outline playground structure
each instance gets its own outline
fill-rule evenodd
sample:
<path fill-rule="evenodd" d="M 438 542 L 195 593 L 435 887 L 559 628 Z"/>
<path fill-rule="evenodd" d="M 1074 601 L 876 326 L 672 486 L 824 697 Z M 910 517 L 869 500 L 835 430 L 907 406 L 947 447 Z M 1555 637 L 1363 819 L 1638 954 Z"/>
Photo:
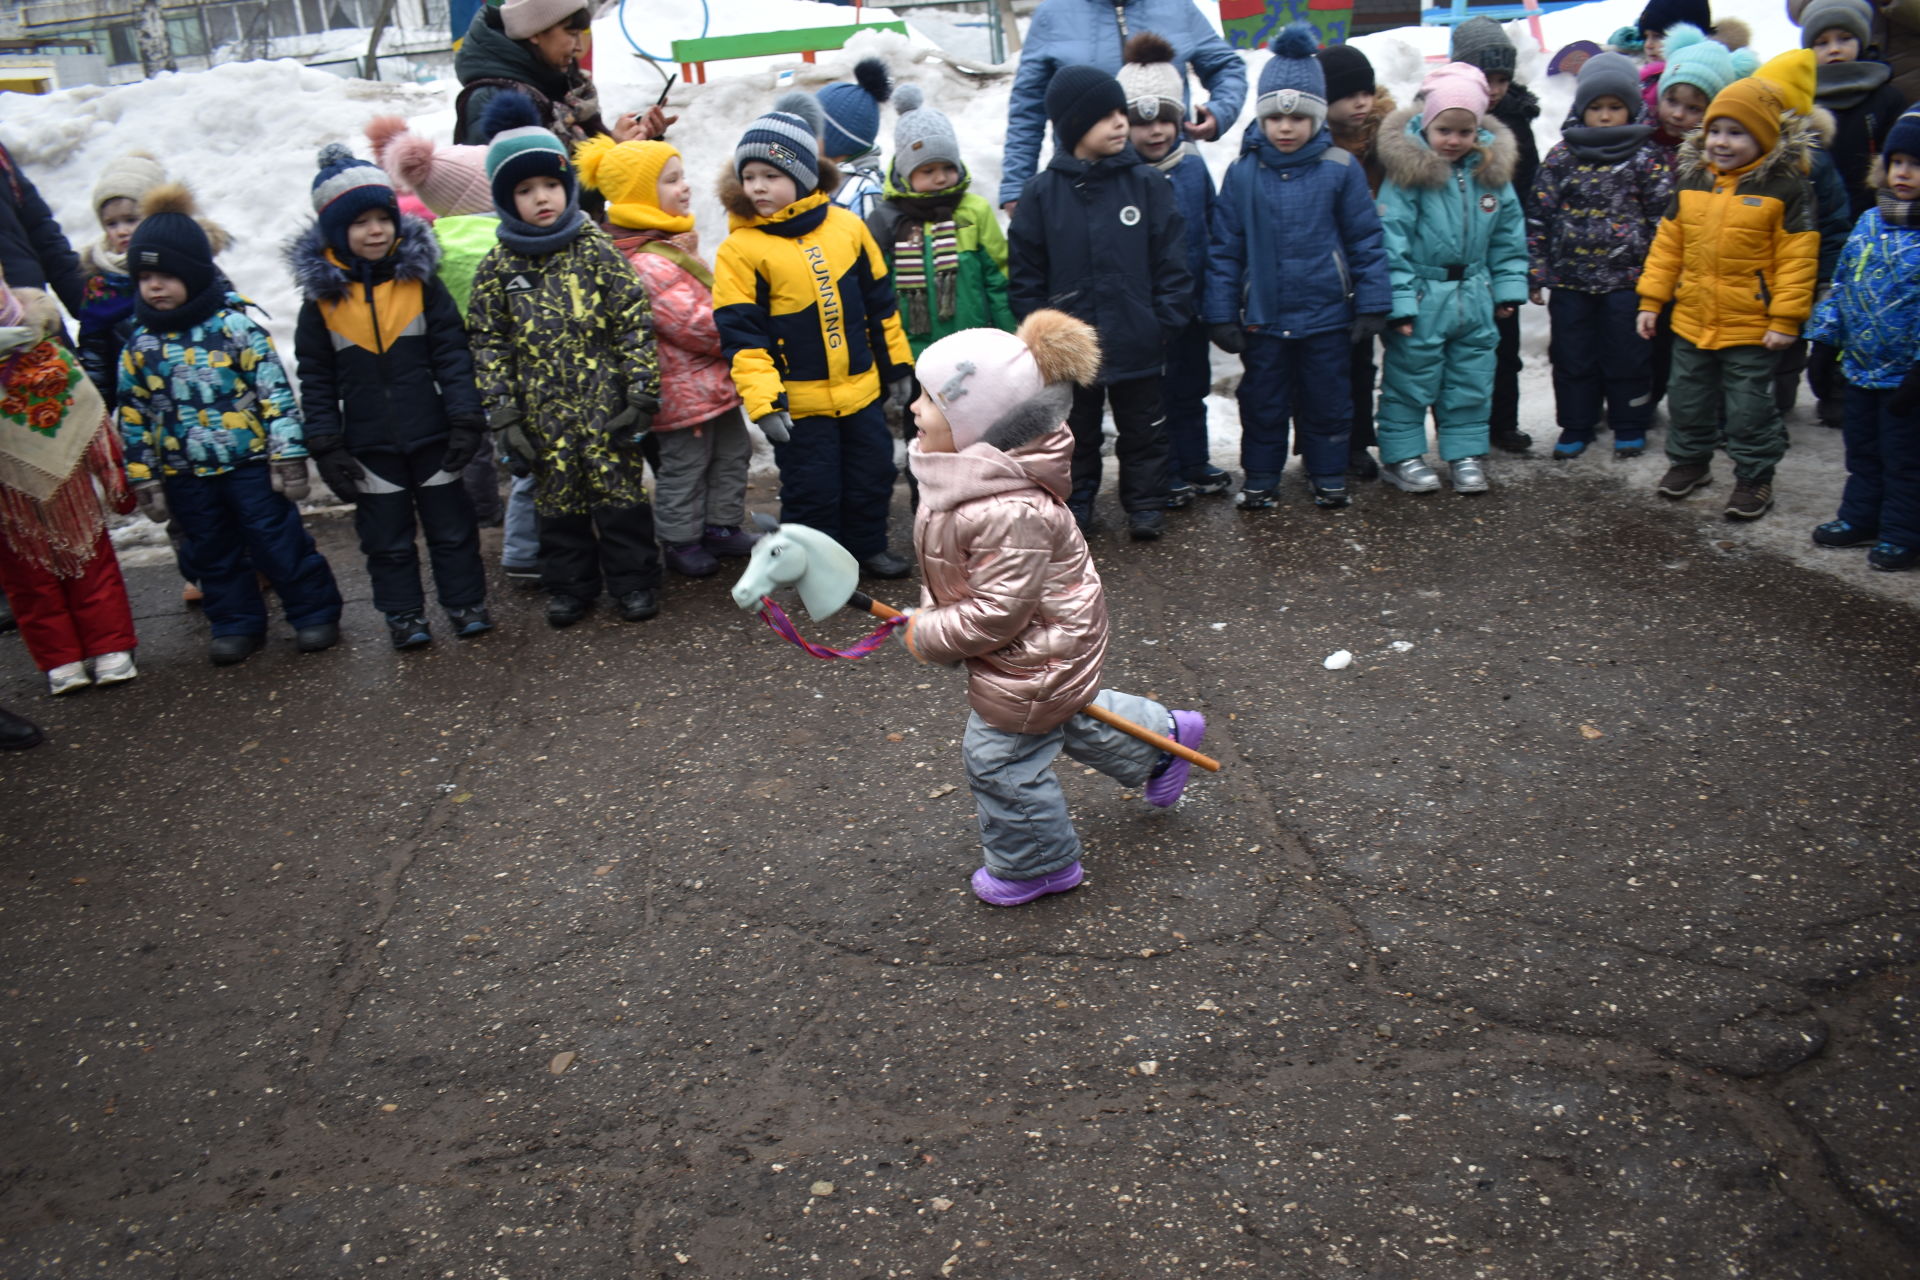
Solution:
<path fill-rule="evenodd" d="M 900 21 L 858 23 L 805 29 L 677 39 L 671 43 L 672 59 L 681 64 L 681 76 L 686 83 L 705 84 L 705 63 L 730 59 L 800 54 L 804 62 L 813 63 L 819 51 L 840 49 L 855 35 L 862 31 L 883 30 L 907 35 L 906 24 Z"/>

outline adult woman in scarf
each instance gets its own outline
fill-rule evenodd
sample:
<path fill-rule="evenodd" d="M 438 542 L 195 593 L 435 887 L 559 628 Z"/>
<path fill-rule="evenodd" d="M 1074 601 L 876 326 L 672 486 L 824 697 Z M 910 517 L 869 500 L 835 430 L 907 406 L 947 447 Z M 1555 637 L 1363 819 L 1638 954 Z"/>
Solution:
<path fill-rule="evenodd" d="M 609 124 L 603 120 L 596 88 L 579 63 L 582 36 L 591 26 L 591 11 L 576 0 L 507 0 L 498 6 L 483 4 L 475 15 L 455 59 L 455 72 L 463 87 L 456 104 L 455 144 L 484 145 L 490 141 L 482 127 L 489 102 L 505 91 L 521 93 L 533 100 L 543 121 L 569 148 L 589 137 L 604 133 L 619 141 L 659 138 L 673 121 L 657 104 L 641 115 L 622 114 Z"/>

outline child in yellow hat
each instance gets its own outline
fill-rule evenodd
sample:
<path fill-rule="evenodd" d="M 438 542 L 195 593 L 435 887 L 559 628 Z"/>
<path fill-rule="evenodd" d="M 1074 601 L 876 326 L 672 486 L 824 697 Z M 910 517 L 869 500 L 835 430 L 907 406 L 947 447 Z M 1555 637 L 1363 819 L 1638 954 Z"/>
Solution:
<path fill-rule="evenodd" d="M 1662 496 L 1680 499 L 1707 485 L 1724 414 L 1726 450 L 1734 462 L 1735 486 L 1724 512 L 1729 518 L 1756 519 L 1771 509 L 1773 473 L 1787 446 L 1787 435 L 1772 392 L 1776 353 L 1793 346 L 1811 310 L 1818 270 L 1819 241 L 1815 202 L 1806 176 L 1814 128 L 1797 104 L 1812 101 L 1813 53 L 1800 49 L 1723 88 L 1708 106 L 1703 131 L 1682 144 L 1677 185 L 1639 279 L 1639 336 L 1653 339 L 1660 310 L 1671 300 L 1675 345 L 1669 394 L 1668 471 L 1657 487 Z"/>

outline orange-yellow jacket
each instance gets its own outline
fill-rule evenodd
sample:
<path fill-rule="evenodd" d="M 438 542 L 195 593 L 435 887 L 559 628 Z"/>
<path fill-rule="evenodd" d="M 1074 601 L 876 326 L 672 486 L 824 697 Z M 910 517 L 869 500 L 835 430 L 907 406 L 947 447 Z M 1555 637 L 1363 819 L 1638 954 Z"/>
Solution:
<path fill-rule="evenodd" d="M 1802 116 L 1784 123 L 1778 145 L 1748 166 L 1723 174 L 1707 163 L 1695 136 L 1681 145 L 1678 162 L 1679 177 L 1637 285 L 1641 311 L 1656 312 L 1672 300 L 1674 332 L 1704 350 L 1761 344 L 1768 330 L 1796 338 L 1812 310 L 1817 278 L 1820 241 L 1806 165 L 1813 125 Z"/>
<path fill-rule="evenodd" d="M 756 217 L 734 180 L 721 190 L 731 216 L 731 233 L 716 253 L 713 293 L 715 317 L 734 381 L 749 417 L 755 420 L 783 408 L 795 418 L 851 415 L 878 399 L 884 385 L 910 372 L 914 357 L 897 315 L 897 301 L 884 256 L 861 220 L 817 191 L 768 217 Z"/>

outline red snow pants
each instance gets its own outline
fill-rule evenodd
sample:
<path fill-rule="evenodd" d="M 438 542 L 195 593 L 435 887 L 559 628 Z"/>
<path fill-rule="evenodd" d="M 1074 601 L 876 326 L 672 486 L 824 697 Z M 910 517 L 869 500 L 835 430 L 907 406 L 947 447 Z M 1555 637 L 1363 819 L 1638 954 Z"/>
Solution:
<path fill-rule="evenodd" d="M 0 583 L 15 613 L 21 635 L 33 660 L 42 671 L 108 653 L 133 650 L 137 643 L 130 606 L 120 568 L 105 530 L 100 533 L 93 558 L 80 578 L 63 579 L 21 557 L 4 540 L 0 540 Z"/>

